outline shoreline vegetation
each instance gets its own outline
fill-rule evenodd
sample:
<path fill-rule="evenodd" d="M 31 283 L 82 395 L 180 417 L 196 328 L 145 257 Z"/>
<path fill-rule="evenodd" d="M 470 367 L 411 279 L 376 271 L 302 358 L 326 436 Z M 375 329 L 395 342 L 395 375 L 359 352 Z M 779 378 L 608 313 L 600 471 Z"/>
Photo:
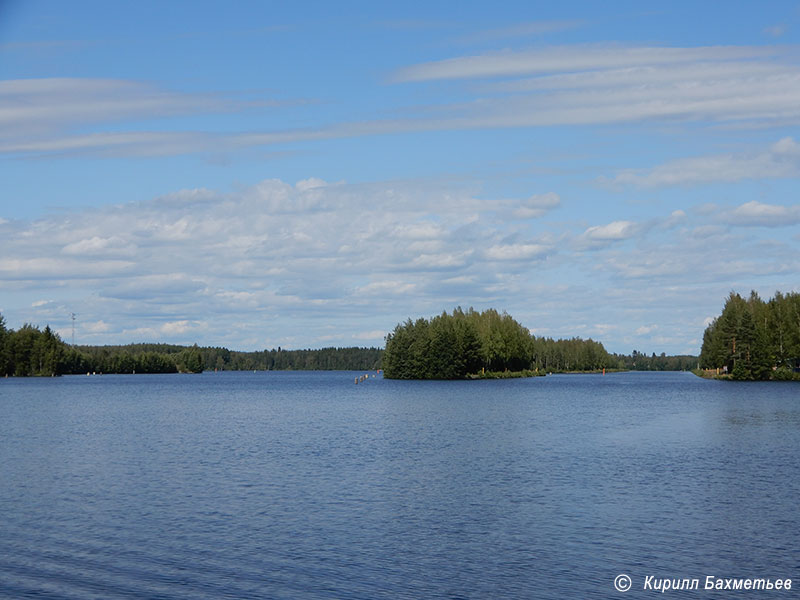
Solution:
<path fill-rule="evenodd" d="M 70 374 L 192 373 L 226 370 L 329 370 L 373 371 L 382 369 L 387 379 L 498 379 L 541 376 L 552 373 L 590 373 L 628 371 L 690 371 L 702 378 L 741 381 L 755 380 L 800 381 L 800 293 L 776 294 L 765 302 L 753 290 L 747 300 L 731 291 L 720 314 L 705 330 L 700 355 L 648 355 L 635 350 L 629 355 L 608 353 L 601 342 L 576 337 L 557 340 L 536 336 L 506 313 L 490 309 L 480 312 L 458 308 L 429 319 L 406 320 L 386 336 L 386 347 L 334 347 L 298 350 L 277 349 L 249 352 L 234 351 L 220 347 L 205 347 L 150 343 L 98 346 L 66 344 L 48 325 L 42 330 L 27 323 L 17 330 L 8 329 L 0 313 L 0 377 L 54 376 Z"/>
<path fill-rule="evenodd" d="M 745 300 L 737 293 L 731 292 L 726 301 L 721 314 L 705 329 L 698 368 L 695 372 L 700 377 L 725 380 L 746 381 L 800 381 L 800 294 L 776 292 L 772 299 L 763 301 L 755 291 L 751 291 L 749 298 Z"/>
<path fill-rule="evenodd" d="M 83 375 L 88 373 L 123 374 L 190 373 L 219 370 L 351 370 L 366 371 L 379 369 L 382 351 L 378 348 L 329 348 L 298 350 L 275 349 L 251 352 L 232 351 L 221 347 L 208 347 L 147 343 L 108 346 L 68 345 L 47 326 L 42 330 L 26 323 L 17 331 L 5 328 L 4 318 L 0 314 L 0 377 Z"/>
<path fill-rule="evenodd" d="M 625 370 L 689 370 L 697 366 L 697 357 L 690 356 L 668 357 L 663 354 L 659 357 L 654 354 L 650 357 L 635 351 L 628 357 L 608 353 L 600 342 L 582 338 L 557 339 L 537 337 L 509 315 L 492 309 L 478 312 L 471 308 L 465 311 L 459 307 L 450 314 L 445 312 L 429 320 L 423 318 L 398 324 L 387 337 L 382 364 L 385 378 L 394 379 L 487 379 L 540 376 L 549 373 L 592 373 Z"/>
<path fill-rule="evenodd" d="M 373 371 L 384 368 L 385 350 L 373 347 L 332 347 L 317 349 L 287 350 L 281 348 L 250 352 L 235 351 L 220 347 L 206 347 L 151 343 L 96 346 L 67 344 L 47 325 L 43 330 L 27 323 L 17 330 L 6 328 L 4 318 L 0 313 L 0 377 L 14 377 L 100 374 L 197 373 L 205 371 L 292 370 L 328 370 Z M 697 366 L 697 356 L 648 355 L 634 350 L 631 355 L 608 354 L 599 342 L 577 338 L 562 340 L 535 337 L 505 313 L 489 310 L 482 318 L 502 326 L 489 337 L 493 355 L 487 361 L 473 365 L 472 379 L 494 379 L 539 376 L 551 373 L 576 373 L 624 370 L 689 370 Z M 506 334 L 515 330 L 517 337 L 536 351 L 536 360 L 531 361 L 523 352 L 522 361 L 510 355 L 513 345 Z M 455 313 L 478 315 L 471 309 L 466 313 L 457 308 Z"/>

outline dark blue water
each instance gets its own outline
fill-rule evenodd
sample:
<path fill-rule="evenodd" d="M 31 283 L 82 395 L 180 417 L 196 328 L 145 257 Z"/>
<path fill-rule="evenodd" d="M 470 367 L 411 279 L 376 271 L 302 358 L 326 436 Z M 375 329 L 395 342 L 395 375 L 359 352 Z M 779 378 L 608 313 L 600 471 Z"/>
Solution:
<path fill-rule="evenodd" d="M 705 576 L 797 578 L 792 592 L 759 592 L 770 597 L 796 595 L 800 582 L 800 386 L 796 384 L 740 384 L 706 381 L 684 373 L 559 376 L 521 380 L 460 382 L 402 382 L 374 379 L 355 386 L 353 372 L 272 372 L 150 376 L 114 376 L 0 380 L 0 598 L 103 598 L 635 598 L 659 594 L 642 590 L 644 577 L 701 578 L 700 590 L 678 596 L 730 597 L 702 590 Z M 619 573 L 630 574 L 634 588 L 623 596 L 612 585 Z M 757 592 L 737 592 L 736 596 L 759 597 Z"/>

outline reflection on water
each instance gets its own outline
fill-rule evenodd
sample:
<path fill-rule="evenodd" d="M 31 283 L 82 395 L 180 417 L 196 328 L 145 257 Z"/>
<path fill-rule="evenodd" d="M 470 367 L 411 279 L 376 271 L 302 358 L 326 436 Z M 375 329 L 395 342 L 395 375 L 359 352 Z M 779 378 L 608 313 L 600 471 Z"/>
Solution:
<path fill-rule="evenodd" d="M 791 577 L 798 566 L 796 500 L 800 491 L 800 386 L 793 384 L 739 384 L 705 381 L 684 373 L 553 376 L 523 380 L 459 382 L 403 382 L 373 379 L 355 387 L 353 373 L 209 373 L 198 376 L 117 376 L 0 381 L 0 596 L 41 598 L 614 598 L 613 578 L 627 572 L 634 582 L 628 598 L 641 596 L 644 577 Z"/>

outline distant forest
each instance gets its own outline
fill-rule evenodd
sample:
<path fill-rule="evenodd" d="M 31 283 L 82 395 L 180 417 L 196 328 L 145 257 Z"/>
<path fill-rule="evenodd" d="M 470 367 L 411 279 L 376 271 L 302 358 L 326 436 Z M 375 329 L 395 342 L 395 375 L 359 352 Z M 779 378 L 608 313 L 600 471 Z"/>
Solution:
<path fill-rule="evenodd" d="M 95 373 L 159 373 L 200 372 L 206 370 L 373 370 L 382 368 L 385 358 L 383 349 L 350 347 L 295 350 L 275 349 L 251 352 L 232 351 L 225 348 L 146 343 L 110 346 L 68 345 L 47 326 L 43 330 L 27 323 L 17 330 L 6 328 L 4 318 L 0 314 L 0 376 L 44 376 Z M 640 370 L 688 370 L 697 367 L 697 356 L 648 355 L 635 351 L 630 355 L 608 354 L 600 342 L 575 338 L 562 340 L 534 337 L 510 316 L 487 310 L 482 327 L 495 320 L 501 326 L 489 341 L 479 363 L 467 365 L 471 369 L 500 372 L 531 368 L 546 372 L 590 371 L 602 368 Z M 430 369 L 437 369 L 442 357 L 433 359 Z M 523 351 L 515 356 L 514 344 Z"/>
<path fill-rule="evenodd" d="M 722 313 L 705 330 L 700 359 L 700 366 L 736 380 L 800 380 L 800 293 L 783 294 L 778 292 L 768 301 L 763 300 L 753 290 L 747 300 L 732 291 L 725 303 Z"/>
<path fill-rule="evenodd" d="M 28 324 L 15 331 L 6 328 L 4 320 L 0 314 L 0 376 L 44 376 L 95 373 L 156 373 L 199 372 L 210 370 L 372 370 L 379 368 L 382 352 L 380 348 L 328 348 L 309 350 L 288 350 L 276 349 L 252 352 L 239 352 L 217 347 L 186 346 L 162 344 L 135 344 L 115 346 L 71 346 L 62 341 L 48 326 L 43 330 Z"/>

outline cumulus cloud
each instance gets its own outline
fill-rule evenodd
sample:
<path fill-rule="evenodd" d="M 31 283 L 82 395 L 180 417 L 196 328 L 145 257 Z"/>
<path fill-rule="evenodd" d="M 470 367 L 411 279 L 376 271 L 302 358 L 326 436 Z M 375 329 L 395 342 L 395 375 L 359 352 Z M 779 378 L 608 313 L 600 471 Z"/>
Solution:
<path fill-rule="evenodd" d="M 236 191 L 188 190 L 146 201 L 5 224 L 0 241 L 0 284 L 11 327 L 26 322 L 49 323 L 58 331 L 70 331 L 70 312 L 79 313 L 76 335 L 80 343 L 119 343 L 145 340 L 217 344 L 239 349 L 324 344 L 380 343 L 378 335 L 410 316 L 430 316 L 457 306 L 506 309 L 529 327 L 549 328 L 558 335 L 623 336 L 622 330 L 603 329 L 603 323 L 631 322 L 625 334 L 661 321 L 643 312 L 632 319 L 618 312 L 642 308 L 644 292 L 667 294 L 674 286 L 699 286 L 683 293 L 697 313 L 681 331 L 689 331 L 714 310 L 730 289 L 711 294 L 696 291 L 713 282 L 773 274 L 795 282 L 799 268 L 784 258 L 791 253 L 784 239 L 764 246 L 757 230 L 744 232 L 730 224 L 800 223 L 797 207 L 751 202 L 703 215 L 687 208 L 642 223 L 622 216 L 601 223 L 554 223 L 546 219 L 518 220 L 510 215 L 521 207 L 544 209 L 560 207 L 558 195 L 544 193 L 517 199 L 486 201 L 470 189 L 438 184 L 394 181 L 363 184 L 291 183 L 269 180 Z M 645 299 L 659 310 L 678 310 L 674 293 L 666 306 L 656 297 Z M 636 239 L 635 253 L 620 244 Z M 711 304 L 694 307 L 701 295 Z"/>
<path fill-rule="evenodd" d="M 146 201 L 7 224 L 10 234 L 0 237 L 0 279 L 5 289 L 27 290 L 38 297 L 53 297 L 48 291 L 69 287 L 72 297 L 84 295 L 78 310 L 65 304 L 59 309 L 64 316 L 74 309 L 89 323 L 106 322 L 108 329 L 84 326 L 81 339 L 114 342 L 139 336 L 189 342 L 199 331 L 215 335 L 214 343 L 222 343 L 226 336 L 234 336 L 237 348 L 245 337 L 229 321 L 238 315 L 253 315 L 260 330 L 277 314 L 311 322 L 325 314 L 355 320 L 367 313 L 371 322 L 358 325 L 358 331 L 372 331 L 394 326 L 383 322 L 375 307 L 392 306 L 404 316 L 410 297 L 425 305 L 445 287 L 458 297 L 483 298 L 498 294 L 497 263 L 504 263 L 503 274 L 524 272 L 549 249 L 545 242 L 510 242 L 505 221 L 497 218 L 498 203 L 504 211 L 521 206 L 544 209 L 557 205 L 557 198 L 547 194 L 520 201 L 485 202 L 463 188 L 405 182 L 348 185 L 312 179 L 293 184 L 271 179 L 227 194 L 210 190 L 185 190 Z M 53 315 L 36 306 L 30 314 L 49 319 Z M 304 344 L 319 336 L 311 331 Z M 484 212 L 464 212 L 464 206 Z"/>

